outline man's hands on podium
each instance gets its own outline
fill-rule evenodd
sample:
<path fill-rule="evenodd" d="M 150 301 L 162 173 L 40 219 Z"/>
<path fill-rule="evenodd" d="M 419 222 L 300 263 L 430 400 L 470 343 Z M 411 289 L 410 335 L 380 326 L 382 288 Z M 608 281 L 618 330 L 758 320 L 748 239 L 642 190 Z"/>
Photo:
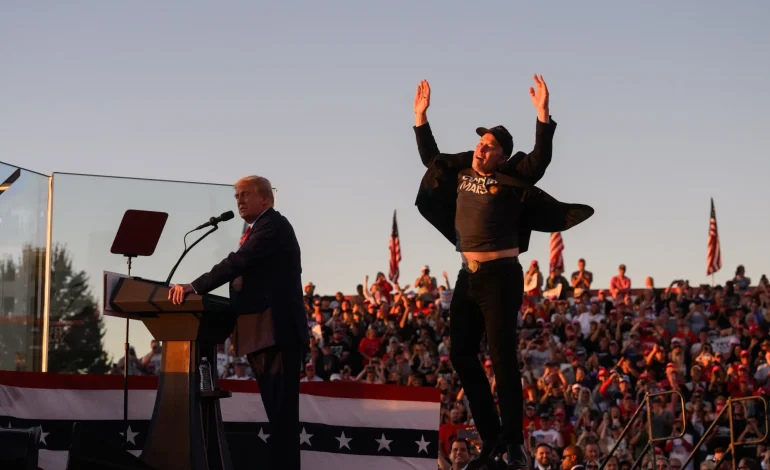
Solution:
<path fill-rule="evenodd" d="M 176 305 L 183 303 L 185 296 L 191 293 L 194 293 L 194 290 L 191 284 L 179 284 L 171 287 L 168 298 Z"/>

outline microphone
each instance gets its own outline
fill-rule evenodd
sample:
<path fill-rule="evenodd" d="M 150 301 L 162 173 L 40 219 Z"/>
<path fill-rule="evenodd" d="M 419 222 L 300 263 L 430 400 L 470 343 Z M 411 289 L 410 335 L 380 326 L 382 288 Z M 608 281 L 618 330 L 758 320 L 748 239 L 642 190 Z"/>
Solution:
<path fill-rule="evenodd" d="M 211 226 L 216 226 L 218 223 L 227 221 L 233 219 L 234 215 L 233 211 L 228 211 L 223 213 L 218 217 L 211 217 L 208 222 L 200 225 L 193 230 L 199 230 L 206 227 Z"/>
<path fill-rule="evenodd" d="M 211 217 L 209 221 L 200 225 L 186 234 L 184 238 L 185 242 L 185 248 L 182 254 L 172 269 L 167 278 L 166 283 L 167 287 L 169 285 L 174 273 L 183 259 L 190 250 L 209 235 L 218 229 L 218 223 L 227 221 L 233 219 L 234 215 L 233 211 L 228 211 L 223 213 L 218 217 Z M 186 236 L 193 232 L 212 225 L 213 228 L 204 234 L 189 247 L 186 246 Z"/>

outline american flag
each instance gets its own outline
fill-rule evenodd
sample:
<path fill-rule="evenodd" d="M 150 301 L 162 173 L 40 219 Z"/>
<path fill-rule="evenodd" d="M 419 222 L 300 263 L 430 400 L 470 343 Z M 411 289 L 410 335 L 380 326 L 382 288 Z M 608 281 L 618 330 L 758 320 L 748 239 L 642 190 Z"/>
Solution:
<path fill-rule="evenodd" d="M 722 267 L 721 252 L 714 203 L 712 197 L 711 202 L 711 210 L 709 231 L 707 253 L 707 275 L 711 275 L 719 271 Z"/>
<path fill-rule="evenodd" d="M 399 264 L 401 260 L 401 253 L 396 214 L 395 209 L 394 212 L 392 226 L 392 230 L 389 242 L 390 259 L 389 274 L 389 279 L 393 282 L 398 282 L 399 274 Z"/>
<path fill-rule="evenodd" d="M 560 233 L 551 233 L 550 246 L 550 250 L 549 265 L 552 270 L 558 268 L 563 271 L 564 269 L 564 262 L 562 254 L 564 249 L 563 241 Z"/>

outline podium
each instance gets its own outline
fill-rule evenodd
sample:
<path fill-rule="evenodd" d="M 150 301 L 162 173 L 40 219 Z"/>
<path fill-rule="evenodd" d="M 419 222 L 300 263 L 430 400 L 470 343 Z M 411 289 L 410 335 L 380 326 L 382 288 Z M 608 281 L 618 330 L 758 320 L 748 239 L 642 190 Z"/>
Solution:
<path fill-rule="evenodd" d="M 233 470 L 222 421 L 219 399 L 230 397 L 232 393 L 216 389 L 216 344 L 222 344 L 234 328 L 235 318 L 231 311 L 229 299 L 212 295 L 189 295 L 181 305 L 174 305 L 168 298 L 169 288 L 165 283 L 138 278 L 108 275 L 105 279 L 106 298 L 110 309 L 105 309 L 105 315 L 141 320 L 157 341 L 162 341 L 162 356 L 159 383 L 151 422 L 141 460 L 158 470 Z M 202 357 L 207 357 L 212 370 L 213 391 L 201 391 L 199 365 Z"/>

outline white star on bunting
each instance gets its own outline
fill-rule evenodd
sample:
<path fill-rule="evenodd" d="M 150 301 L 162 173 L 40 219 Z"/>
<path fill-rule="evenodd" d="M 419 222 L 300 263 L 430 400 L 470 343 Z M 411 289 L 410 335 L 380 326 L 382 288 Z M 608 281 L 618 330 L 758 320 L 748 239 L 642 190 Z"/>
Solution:
<path fill-rule="evenodd" d="M 128 442 L 134 445 L 136 445 L 135 438 L 139 433 L 137 432 L 133 432 L 131 429 L 130 424 L 127 429 L 128 436 L 127 439 Z M 125 433 L 122 432 L 118 434 L 122 435 L 120 436 L 125 436 Z"/>
<path fill-rule="evenodd" d="M 383 450 L 381 449 L 386 449 L 391 452 L 391 450 L 389 446 L 391 442 L 394 442 L 391 440 L 387 440 L 383 432 L 381 439 L 375 439 L 375 441 L 379 444 L 378 451 Z"/>
<path fill-rule="evenodd" d="M 336 438 L 339 442 L 340 446 L 339 449 L 343 449 L 341 448 L 346 447 L 350 450 L 349 443 L 352 439 L 353 438 L 347 438 L 344 433 L 344 431 L 342 431 L 342 433 L 340 437 L 336 437 Z"/>
<path fill-rule="evenodd" d="M 421 440 L 419 441 L 415 441 L 415 442 L 419 447 L 418 454 L 423 451 L 427 452 L 426 453 L 427 455 L 428 451 L 427 448 L 430 443 L 429 441 L 425 441 L 424 436 L 425 435 L 421 435 Z"/>
<path fill-rule="evenodd" d="M 304 442 L 305 443 L 310 446 L 312 446 L 310 439 L 313 435 L 307 433 L 304 427 L 303 426 L 301 434 L 300 432 L 300 444 L 301 446 Z"/>
<path fill-rule="evenodd" d="M 257 436 L 265 442 L 267 442 L 267 438 L 271 437 L 270 436 L 269 434 L 265 434 L 262 427 L 260 427 L 260 430 Z"/>
<path fill-rule="evenodd" d="M 46 437 L 51 433 L 45 432 L 44 432 L 42 427 L 40 427 L 41 431 L 40 441 L 39 442 L 47 446 Z"/>

